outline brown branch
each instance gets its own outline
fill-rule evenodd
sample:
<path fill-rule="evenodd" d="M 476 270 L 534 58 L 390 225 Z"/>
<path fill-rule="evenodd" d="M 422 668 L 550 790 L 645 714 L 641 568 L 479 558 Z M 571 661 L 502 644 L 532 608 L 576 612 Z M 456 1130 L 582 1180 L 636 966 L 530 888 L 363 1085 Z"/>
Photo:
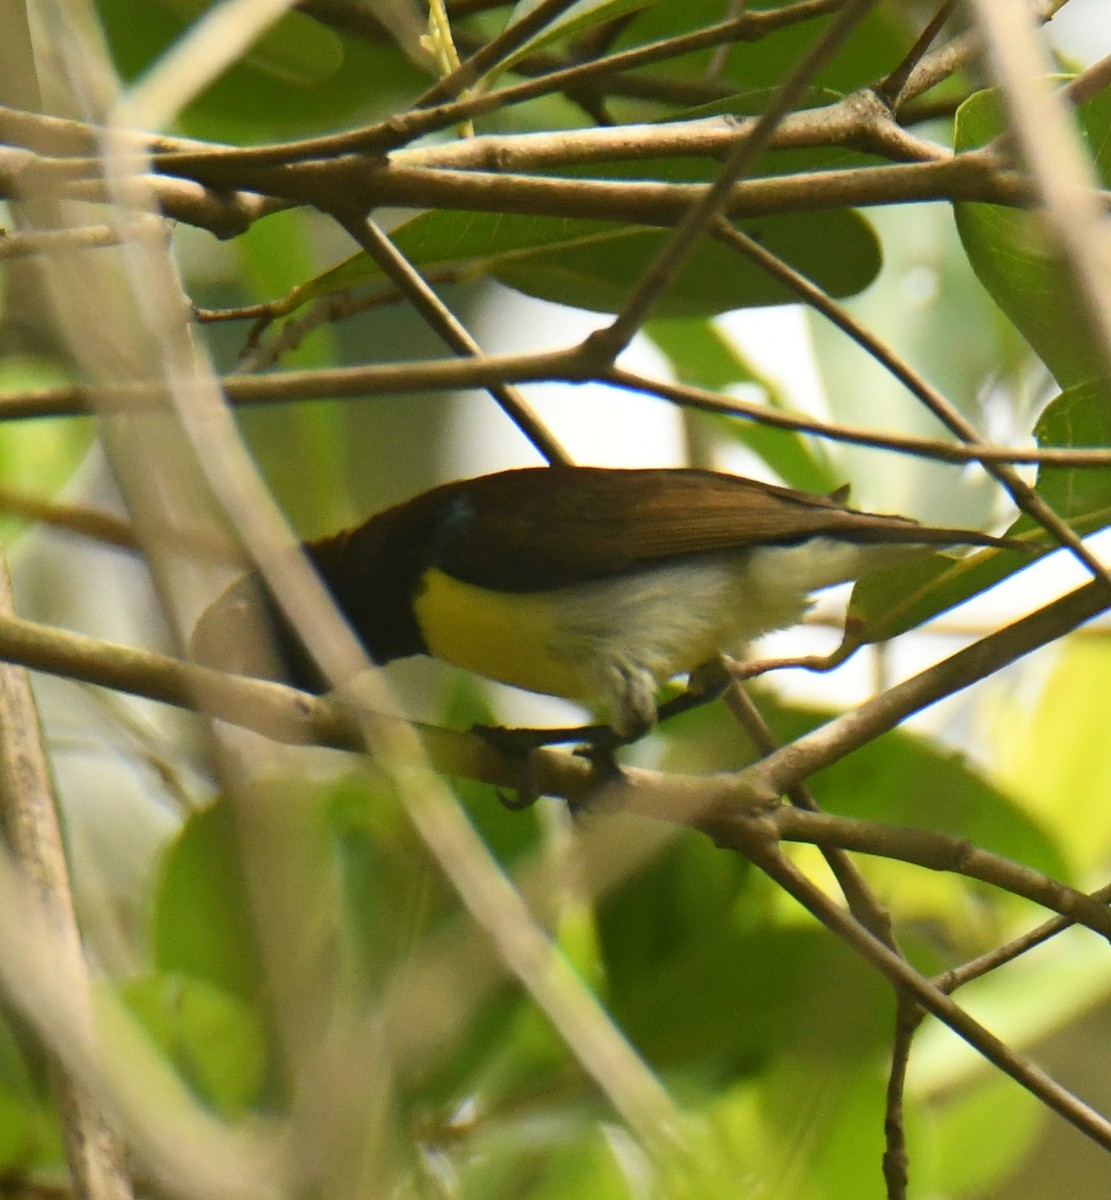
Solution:
<path fill-rule="evenodd" d="M 114 231 L 105 225 L 91 225 L 73 229 L 34 231 L 14 233 L 0 231 L 0 260 L 41 254 L 64 249 L 87 249 L 100 248 L 117 244 L 118 238 Z"/>
<path fill-rule="evenodd" d="M 469 332 L 440 299 L 417 270 L 372 220 L 352 213 L 337 213 L 337 219 L 356 240 L 432 330 L 452 349 L 462 356 L 482 360 L 484 356 L 481 348 Z M 489 393 L 548 463 L 570 464 L 569 456 L 518 390 L 499 380 L 488 385 Z"/>
<path fill-rule="evenodd" d="M 217 719 L 248 728 L 278 742 L 294 745 L 316 745 L 359 752 L 365 747 L 356 719 L 336 700 L 311 697 L 275 683 L 234 677 L 144 650 L 128 647 L 0 614 L 0 661 L 188 710 L 202 710 Z M 426 725 L 415 726 L 438 770 L 505 789 L 520 784 L 520 765 L 504 757 L 481 738 Z M 565 753 L 538 751 L 531 757 L 530 768 L 545 793 L 581 800 L 590 789 L 591 769 L 585 761 Z M 687 785 L 693 788 L 697 782 L 692 776 Z"/>
<path fill-rule="evenodd" d="M 251 186 L 282 189 L 281 199 L 294 203 L 313 203 L 343 192 L 369 209 L 387 205 L 564 217 L 670 227 L 693 206 L 705 201 L 711 185 L 559 179 L 472 171 L 438 171 L 381 166 L 367 171 L 360 165 L 356 171 L 342 167 L 326 182 L 327 171 L 303 174 L 299 180 L 260 178 Z M 949 160 L 751 179 L 728 187 L 723 215 L 733 218 L 943 200 L 972 200 L 1022 207 L 1029 201 L 1028 185 L 1021 175 L 1000 166 L 995 158 L 971 152 Z"/>
<path fill-rule="evenodd" d="M 583 351 L 586 361 L 611 367 L 620 353 L 627 347 L 665 291 L 671 286 L 701 239 L 716 219 L 729 211 L 732 190 L 763 154 L 776 127 L 802 98 L 810 84 L 872 7 L 877 0 L 846 0 L 843 8 L 789 73 L 745 139 L 729 152 L 716 179 L 684 214 L 611 324 L 583 341 Z"/>
<path fill-rule="evenodd" d="M 396 151 L 389 158 L 391 169 L 441 168 L 517 172 L 564 166 L 650 158 L 722 157 L 751 136 L 758 119 L 725 115 L 679 121 L 505 135 L 484 135 L 445 143 Z M 935 143 L 909 135 L 895 123 L 886 107 L 872 91 L 861 91 L 828 106 L 788 114 L 769 137 L 768 150 L 839 146 L 886 154 L 894 161 L 919 162 L 949 160 L 953 153 Z"/>
<path fill-rule="evenodd" d="M 168 176 L 198 176 L 198 180 L 157 176 L 146 180 L 167 215 L 229 237 L 256 218 L 283 206 L 309 204 L 330 212 L 338 197 L 368 210 L 385 205 L 567 217 L 669 227 L 709 193 L 709 185 L 565 179 L 496 173 L 397 167 L 360 158 L 302 164 L 295 168 L 255 167 L 235 155 L 196 163 L 186 155 L 163 158 L 157 164 Z M 1023 207 L 1030 200 L 1027 182 L 992 154 L 971 152 L 947 160 L 759 178 L 732 185 L 727 192 L 725 215 L 732 218 L 937 200 L 972 200 Z M 83 160 L 37 160 L 35 169 L 60 198 L 100 203 L 109 197 L 103 181 L 86 177 L 93 165 Z M 0 195 L 15 195 L 18 175 L 9 157 L 29 152 L 0 150 Z M 240 189 L 227 197 L 218 190 L 225 187 Z"/>
<path fill-rule="evenodd" d="M 955 435 L 969 444 L 978 445 L 984 441 L 982 435 L 948 400 L 844 308 L 792 268 L 762 247 L 756 240 L 723 222 L 718 225 L 718 236 L 808 302 L 854 340 L 898 379 Z M 1004 487 L 1019 509 L 1032 518 L 1111 591 L 1111 575 L 1073 530 L 1011 466 L 997 461 L 983 460 L 984 469 Z"/>
<path fill-rule="evenodd" d="M 90 982 L 76 918 L 57 805 L 36 706 L 27 671 L 11 664 L 1 664 L 0 669 L 0 811 L 8 841 L 32 884 L 45 913 L 49 913 L 65 954 L 57 984 L 73 990 L 73 1001 L 81 1007 L 84 1022 L 92 1029 Z M 52 1048 L 48 1048 L 50 1073 L 61 1119 L 66 1158 L 77 1200 L 131 1200 L 132 1190 L 126 1173 L 124 1148 L 95 1097 L 70 1072 Z M 10 619 L 15 607 L 6 565 L 0 558 L 0 620 Z"/>
<path fill-rule="evenodd" d="M 46 524 L 58 529 L 123 549 L 132 550 L 138 548 L 135 534 L 128 522 L 105 512 L 28 495 L 0 485 L 0 511 L 25 520 Z"/>
<path fill-rule="evenodd" d="M 721 843 L 739 850 L 809 912 L 904 991 L 915 996 L 922 1007 L 940 1019 L 982 1055 L 1087 1136 L 1106 1149 L 1111 1149 L 1111 1123 L 984 1027 L 917 972 L 909 964 L 837 906 L 790 861 L 777 846 L 774 827 L 756 817 L 738 818 L 718 830 Z"/>
<path fill-rule="evenodd" d="M 1082 924 L 1106 938 L 1111 938 L 1111 911 L 1106 904 L 1026 866 L 979 848 L 964 838 L 934 830 L 904 827 L 820 812 L 809 812 L 782 806 L 768 815 L 780 839 L 865 853 L 978 880 L 1031 901 L 1075 923 Z"/>
<path fill-rule="evenodd" d="M 737 417 L 774 428 L 807 433 L 837 441 L 889 450 L 956 464 L 978 462 L 1039 463 L 1043 465 L 1102 467 L 1111 464 L 1111 449 L 1058 448 L 1024 449 L 977 444 L 973 445 L 946 442 L 936 439 L 877 431 L 869 428 L 825 421 L 746 401 L 692 385 L 650 379 L 622 368 L 612 368 L 598 378 L 615 386 L 665 399 L 679 405 L 718 415 Z M 0 417 L 4 412 L 0 401 Z"/>
<path fill-rule="evenodd" d="M 221 384 L 230 403 L 238 407 L 288 403 L 319 399 L 346 399 L 478 387 L 498 382 L 585 382 L 591 378 L 582 372 L 573 350 L 487 357 L 477 361 L 455 359 L 274 373 L 266 375 L 237 374 L 224 377 Z M 602 382 L 712 414 L 736 417 L 772 427 L 959 464 L 991 461 L 1066 467 L 1104 468 L 1111 464 L 1111 450 L 1092 448 L 1016 448 L 987 445 L 969 446 L 932 439 L 870 430 L 779 410 L 689 385 L 653 380 L 616 367 L 597 377 Z M 78 386 L 0 395 L 0 421 L 83 416 L 90 412 L 90 392 Z M 142 406 L 147 394 L 138 385 L 101 393 L 97 401 L 107 411 L 133 411 Z"/>
<path fill-rule="evenodd" d="M 744 797 L 762 789 L 770 802 L 787 788 L 900 724 L 911 715 L 986 678 L 1036 649 L 1054 641 L 1111 606 L 1111 596 L 1102 581 L 1093 581 L 1028 615 L 846 713 L 740 773 L 738 778 Z"/>

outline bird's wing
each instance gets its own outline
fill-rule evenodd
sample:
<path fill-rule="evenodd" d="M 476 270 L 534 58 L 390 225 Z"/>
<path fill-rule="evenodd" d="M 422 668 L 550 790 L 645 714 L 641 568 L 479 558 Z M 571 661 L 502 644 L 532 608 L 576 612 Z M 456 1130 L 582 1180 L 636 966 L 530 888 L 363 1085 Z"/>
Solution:
<path fill-rule="evenodd" d="M 447 486 L 438 526 L 434 561 L 449 573 L 468 582 L 504 590 L 533 591 L 607 578 L 661 561 L 764 544 L 789 544 L 823 533 L 837 533 L 851 540 L 895 540 L 916 541 L 923 528 L 906 519 L 857 513 L 833 499 L 706 471 L 665 469 L 634 471 L 553 467 L 506 472 Z"/>

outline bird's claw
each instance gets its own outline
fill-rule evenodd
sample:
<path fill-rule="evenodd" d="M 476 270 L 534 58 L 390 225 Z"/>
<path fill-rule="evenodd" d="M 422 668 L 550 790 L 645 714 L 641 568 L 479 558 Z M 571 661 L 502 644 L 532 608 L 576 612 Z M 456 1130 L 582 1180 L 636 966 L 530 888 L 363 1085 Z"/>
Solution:
<path fill-rule="evenodd" d="M 521 779 L 513 791 L 495 789 L 499 804 L 511 811 L 520 811 L 533 806 L 543 793 L 537 784 L 530 760 L 532 751 L 577 737 L 588 736 L 573 752 L 576 756 L 584 758 L 591 764 L 593 777 L 588 787 L 586 796 L 574 802 L 568 801 L 570 807 L 577 809 L 589 803 L 590 798 L 608 784 L 623 779 L 623 773 L 615 757 L 615 749 L 626 742 L 606 726 L 594 726 L 568 730 L 558 730 L 476 725 L 472 730 L 492 747 L 516 765 Z"/>

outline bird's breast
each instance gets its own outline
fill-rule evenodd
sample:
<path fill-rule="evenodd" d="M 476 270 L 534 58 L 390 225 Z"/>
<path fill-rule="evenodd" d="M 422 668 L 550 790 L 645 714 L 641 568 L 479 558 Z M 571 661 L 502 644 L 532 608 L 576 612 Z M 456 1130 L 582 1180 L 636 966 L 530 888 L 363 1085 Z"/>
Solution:
<path fill-rule="evenodd" d="M 440 659 L 515 687 L 595 704 L 610 704 L 614 667 L 649 673 L 658 685 L 674 676 L 690 672 L 720 651 L 737 651 L 754 636 L 795 623 L 807 606 L 807 594 L 792 578 L 783 589 L 764 577 L 758 590 L 753 589 L 752 569 L 761 552 L 718 555 L 662 564 L 628 575 L 550 591 L 505 593 L 465 583 L 436 568 L 426 571 L 413 601 L 414 614 L 430 653 Z"/>

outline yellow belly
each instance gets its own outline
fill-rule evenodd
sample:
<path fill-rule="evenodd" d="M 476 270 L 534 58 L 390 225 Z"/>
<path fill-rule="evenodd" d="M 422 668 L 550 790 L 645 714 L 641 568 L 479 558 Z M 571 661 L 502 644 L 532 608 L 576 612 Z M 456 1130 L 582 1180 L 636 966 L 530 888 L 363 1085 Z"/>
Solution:
<path fill-rule="evenodd" d="M 618 731 L 642 728 L 649 719 L 655 690 L 670 678 L 693 671 L 720 652 L 737 654 L 756 636 L 793 625 L 807 608 L 807 592 L 853 576 L 860 566 L 858 549 L 823 538 L 802 545 L 762 548 L 753 554 L 723 554 L 645 568 L 637 572 L 546 592 L 503 593 L 464 583 L 434 568 L 427 571 L 413 600 L 413 610 L 429 652 L 439 659 L 513 686 L 603 707 Z"/>
<path fill-rule="evenodd" d="M 489 678 L 527 690 L 584 701 L 594 700 L 596 690 L 589 664 L 575 659 L 574 648 L 559 647 L 563 610 L 558 593 L 501 593 L 461 582 L 434 568 L 426 573 L 412 606 L 430 654 L 440 659 Z"/>

